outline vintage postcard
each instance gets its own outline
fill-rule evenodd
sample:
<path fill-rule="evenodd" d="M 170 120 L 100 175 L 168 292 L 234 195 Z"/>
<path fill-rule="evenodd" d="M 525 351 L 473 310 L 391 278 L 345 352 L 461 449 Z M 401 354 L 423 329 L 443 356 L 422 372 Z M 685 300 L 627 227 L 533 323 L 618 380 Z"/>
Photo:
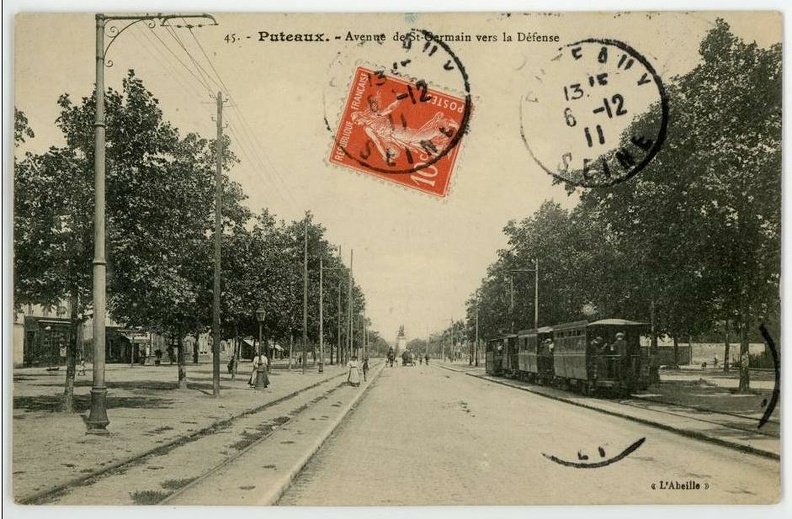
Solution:
<path fill-rule="evenodd" d="M 782 13 L 770 11 L 635 12 L 349 13 L 106 12 L 18 13 L 13 23 L 13 173 L 4 177 L 12 198 L 13 299 L 5 302 L 9 428 L 8 507 L 25 513 L 61 505 L 215 505 L 336 506 L 734 504 L 775 505 L 781 500 L 781 363 Z"/>

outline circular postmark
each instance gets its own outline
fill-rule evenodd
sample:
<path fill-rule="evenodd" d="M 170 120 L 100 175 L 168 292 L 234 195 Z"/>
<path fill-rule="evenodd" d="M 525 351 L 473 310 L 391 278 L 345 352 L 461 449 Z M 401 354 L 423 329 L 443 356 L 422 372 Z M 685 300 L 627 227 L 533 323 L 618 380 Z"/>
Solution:
<path fill-rule="evenodd" d="M 329 160 L 333 163 L 369 173 L 416 188 L 442 195 L 446 192 L 460 142 L 467 130 L 472 110 L 469 78 L 462 62 L 443 40 L 426 30 L 412 30 L 405 33 L 396 32 L 391 38 L 374 45 L 354 45 L 345 56 L 336 59 L 331 68 L 329 87 L 325 95 L 325 117 L 328 129 L 333 135 L 333 145 Z M 342 105 L 336 117 L 329 117 L 328 109 L 334 105 L 327 99 L 340 98 Z"/>
<path fill-rule="evenodd" d="M 655 156 L 662 146 L 666 134 L 668 119 L 668 101 L 663 83 L 649 61 L 630 46 L 620 41 L 608 39 L 585 39 L 560 48 L 558 54 L 536 75 L 528 93 L 521 98 L 521 135 L 532 157 L 547 173 L 568 184 L 584 187 L 610 186 L 628 179 L 643 169 Z"/>

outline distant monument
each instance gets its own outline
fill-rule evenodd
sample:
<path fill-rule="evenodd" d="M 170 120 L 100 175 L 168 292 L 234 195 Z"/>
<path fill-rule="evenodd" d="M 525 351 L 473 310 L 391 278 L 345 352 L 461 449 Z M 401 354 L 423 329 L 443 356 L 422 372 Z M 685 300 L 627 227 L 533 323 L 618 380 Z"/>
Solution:
<path fill-rule="evenodd" d="M 406 337 L 404 331 L 404 325 L 401 325 L 398 333 L 397 337 L 396 356 L 400 355 L 402 352 L 406 350 L 406 343 L 407 345 Z"/>

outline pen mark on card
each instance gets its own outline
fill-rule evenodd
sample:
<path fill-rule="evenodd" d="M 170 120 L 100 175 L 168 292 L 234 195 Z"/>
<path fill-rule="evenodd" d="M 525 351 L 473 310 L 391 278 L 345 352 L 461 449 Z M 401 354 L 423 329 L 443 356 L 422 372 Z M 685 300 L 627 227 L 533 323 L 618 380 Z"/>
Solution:
<path fill-rule="evenodd" d="M 769 420 L 778 402 L 780 395 L 780 363 L 777 349 L 774 341 L 770 335 L 764 323 L 760 324 L 760 331 L 768 346 L 772 357 L 774 369 L 774 386 L 769 403 L 763 399 L 763 407 L 766 406 L 763 415 L 759 421 L 758 428 L 763 427 Z"/>
<path fill-rule="evenodd" d="M 542 454 L 546 458 L 560 465 L 575 468 L 601 468 L 617 462 L 623 459 L 635 451 L 646 441 L 645 437 L 638 440 L 616 455 L 612 457 L 599 461 L 589 461 L 589 456 L 581 450 L 578 451 L 577 456 L 579 461 L 575 462 L 562 459 L 554 455 Z M 597 448 L 600 457 L 604 458 L 606 455 L 605 449 L 601 446 Z"/>

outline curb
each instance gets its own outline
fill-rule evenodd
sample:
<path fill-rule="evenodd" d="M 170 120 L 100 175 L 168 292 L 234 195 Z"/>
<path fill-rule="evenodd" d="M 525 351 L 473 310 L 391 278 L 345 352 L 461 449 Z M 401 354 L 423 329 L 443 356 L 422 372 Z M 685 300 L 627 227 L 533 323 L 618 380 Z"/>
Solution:
<path fill-rule="evenodd" d="M 603 409 L 598 407 L 575 401 L 566 398 L 549 395 L 511 384 L 506 381 L 495 380 L 480 375 L 453 369 L 443 366 L 439 366 L 445 369 L 504 386 L 528 392 L 532 394 L 584 408 L 605 414 L 618 417 L 657 428 L 691 438 L 704 441 L 726 447 L 746 453 L 780 461 L 780 454 L 762 449 L 733 442 L 694 431 L 678 428 L 647 419 L 641 418 L 624 413 Z"/>
<path fill-rule="evenodd" d="M 383 363 L 372 376 L 371 380 L 362 389 L 343 409 L 324 432 L 315 440 L 310 449 L 303 454 L 295 465 L 285 474 L 280 479 L 262 498 L 255 502 L 255 505 L 276 505 L 278 501 L 288 489 L 296 477 L 304 468 L 310 460 L 318 451 L 355 406 L 374 383 L 385 367 L 385 363 Z"/>
<path fill-rule="evenodd" d="M 124 458 L 91 473 L 72 479 L 48 489 L 42 490 L 30 495 L 13 499 L 17 505 L 36 505 L 41 500 L 51 496 L 55 496 L 64 491 L 132 463 L 151 455 L 163 454 L 175 447 L 187 443 L 200 436 L 211 434 L 214 429 L 222 427 L 238 418 L 259 412 L 271 406 L 281 403 L 294 397 L 300 393 L 309 390 L 334 379 L 346 375 L 342 373 L 287 394 L 277 399 L 240 412 L 222 420 L 216 421 L 201 429 L 173 439 L 165 443 L 141 453 Z"/>

